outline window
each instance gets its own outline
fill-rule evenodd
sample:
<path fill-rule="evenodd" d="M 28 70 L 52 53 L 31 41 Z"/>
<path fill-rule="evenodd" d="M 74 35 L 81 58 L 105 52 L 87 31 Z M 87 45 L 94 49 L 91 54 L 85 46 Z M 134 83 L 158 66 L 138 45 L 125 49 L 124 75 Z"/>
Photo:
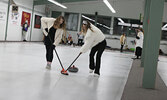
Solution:
<path fill-rule="evenodd" d="M 99 22 L 97 23 L 97 26 L 103 33 L 105 33 L 105 34 L 110 34 L 110 30 L 112 29 L 110 27 L 111 26 L 111 17 L 98 16 L 98 18 L 97 18 L 97 22 Z M 101 25 L 101 24 L 103 24 Z M 99 23 L 99 24 L 98 24 Z"/>
<path fill-rule="evenodd" d="M 115 16 L 114 20 L 114 24 L 113 29 L 114 27 L 113 32 L 113 34 L 116 35 L 122 35 L 120 34 L 124 33 L 128 36 L 134 37 L 136 34 L 135 29 L 139 27 L 141 27 L 141 23 L 140 20 L 129 19 L 121 18 L 116 18 Z"/>
<path fill-rule="evenodd" d="M 111 31 L 110 25 L 111 27 L 111 17 L 102 16 L 98 16 L 97 19 L 97 27 L 105 34 L 110 34 L 110 29 Z M 81 22 L 84 20 L 88 20 L 90 22 L 95 25 L 95 15 L 82 14 Z"/>
<path fill-rule="evenodd" d="M 76 31 L 77 31 L 78 26 L 78 22 L 79 14 L 75 13 L 65 13 L 66 27 L 67 30 Z"/>
<path fill-rule="evenodd" d="M 167 40 L 167 23 L 163 23 L 162 27 L 162 31 L 161 40 Z"/>

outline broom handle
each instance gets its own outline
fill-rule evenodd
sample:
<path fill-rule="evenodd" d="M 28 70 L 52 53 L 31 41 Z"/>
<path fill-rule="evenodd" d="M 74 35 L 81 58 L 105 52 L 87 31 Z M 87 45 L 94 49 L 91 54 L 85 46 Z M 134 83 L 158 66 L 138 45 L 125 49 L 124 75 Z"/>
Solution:
<path fill-rule="evenodd" d="M 79 54 L 71 64 L 66 70 L 67 71 L 71 66 L 79 57 L 82 53 L 79 53 Z"/>

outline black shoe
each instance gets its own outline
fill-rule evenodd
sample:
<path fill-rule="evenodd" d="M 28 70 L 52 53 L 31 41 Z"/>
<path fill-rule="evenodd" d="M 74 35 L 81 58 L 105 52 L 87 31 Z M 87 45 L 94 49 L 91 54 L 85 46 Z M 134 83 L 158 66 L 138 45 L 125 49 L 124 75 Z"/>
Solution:
<path fill-rule="evenodd" d="M 23 40 L 23 42 L 26 42 L 26 40 Z"/>

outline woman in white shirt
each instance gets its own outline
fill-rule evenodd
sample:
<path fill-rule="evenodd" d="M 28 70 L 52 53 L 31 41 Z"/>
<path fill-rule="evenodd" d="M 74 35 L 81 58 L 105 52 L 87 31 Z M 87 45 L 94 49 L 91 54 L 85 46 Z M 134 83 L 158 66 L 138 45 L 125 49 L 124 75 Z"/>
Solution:
<path fill-rule="evenodd" d="M 137 57 L 138 60 L 140 56 L 141 58 L 142 53 L 143 43 L 144 37 L 144 33 L 142 28 L 138 28 L 140 29 L 136 29 L 137 33 L 135 43 L 136 41 L 136 46 L 135 44 L 136 47 L 135 54 Z"/>
<path fill-rule="evenodd" d="M 41 19 L 41 23 L 43 30 L 43 32 L 45 36 L 44 42 L 46 49 L 46 57 L 47 63 L 46 67 L 47 69 L 51 69 L 51 65 L 53 58 L 53 51 L 56 45 L 57 46 L 61 41 L 63 32 L 64 32 L 66 27 L 65 20 L 63 16 L 59 16 L 59 17 L 55 19 L 55 18 L 42 17 Z"/>
<path fill-rule="evenodd" d="M 89 56 L 89 65 L 90 71 L 88 72 L 92 73 L 94 70 L 94 75 L 97 76 L 101 75 L 100 74 L 100 70 L 101 58 L 102 54 L 105 49 L 106 45 L 106 42 L 105 37 L 101 30 L 96 27 L 88 21 L 83 21 L 82 30 L 81 32 L 83 32 L 85 36 L 84 39 L 84 45 L 81 47 L 80 52 L 81 53 L 85 53 L 88 49 L 92 48 L 91 49 Z M 96 63 L 94 60 L 95 52 L 96 54 Z"/>

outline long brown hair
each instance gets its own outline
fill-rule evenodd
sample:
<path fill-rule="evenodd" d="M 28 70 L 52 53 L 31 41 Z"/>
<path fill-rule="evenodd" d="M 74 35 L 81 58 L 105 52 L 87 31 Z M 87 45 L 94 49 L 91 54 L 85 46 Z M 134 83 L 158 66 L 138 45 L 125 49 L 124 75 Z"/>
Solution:
<path fill-rule="evenodd" d="M 83 29 L 83 27 L 82 25 L 81 32 L 83 32 L 85 35 L 88 29 L 89 28 L 93 33 L 93 30 L 92 30 L 90 22 L 86 20 L 83 20 L 87 22 L 86 26 L 86 30 Z"/>
<path fill-rule="evenodd" d="M 54 23 L 54 27 L 61 28 L 64 30 L 66 29 L 66 25 L 65 18 L 62 16 L 58 16 L 60 17 L 57 17 Z M 63 19 L 63 23 L 61 24 L 59 24 L 59 23 L 61 19 Z"/>
<path fill-rule="evenodd" d="M 142 33 L 143 32 L 144 35 L 144 31 L 143 28 L 140 27 L 139 29 Z"/>

